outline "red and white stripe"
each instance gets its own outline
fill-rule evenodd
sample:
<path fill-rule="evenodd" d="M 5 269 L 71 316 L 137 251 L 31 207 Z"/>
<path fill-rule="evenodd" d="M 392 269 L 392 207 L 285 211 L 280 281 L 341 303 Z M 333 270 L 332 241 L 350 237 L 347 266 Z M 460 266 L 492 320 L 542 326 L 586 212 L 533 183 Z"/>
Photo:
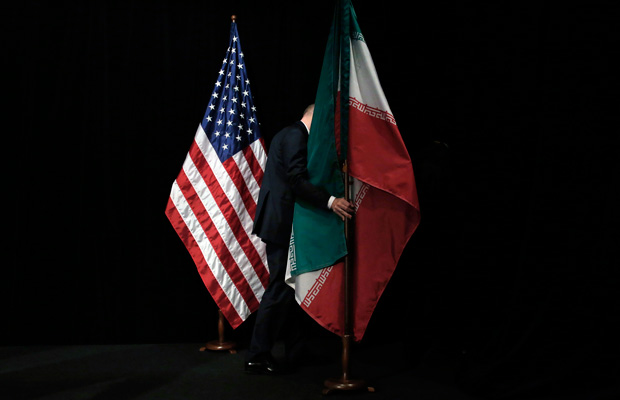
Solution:
<path fill-rule="evenodd" d="M 204 283 L 218 306 L 233 328 L 239 326 L 252 312 L 256 311 L 268 282 L 269 274 L 264 242 L 251 233 L 256 206 L 267 157 L 262 139 L 256 141 L 222 163 L 200 125 L 181 170 L 173 184 L 166 210 L 166 215 L 182 240 L 194 261 Z"/>

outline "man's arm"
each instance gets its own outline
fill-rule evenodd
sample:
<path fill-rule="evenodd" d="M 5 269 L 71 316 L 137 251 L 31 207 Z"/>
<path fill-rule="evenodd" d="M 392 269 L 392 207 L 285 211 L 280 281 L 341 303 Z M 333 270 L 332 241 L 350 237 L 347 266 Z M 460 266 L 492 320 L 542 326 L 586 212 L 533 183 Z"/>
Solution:
<path fill-rule="evenodd" d="M 284 136 L 282 143 L 281 153 L 284 164 L 287 166 L 286 177 L 288 182 L 296 196 L 320 208 L 324 208 L 328 203 L 330 195 L 324 188 L 313 185 L 309 180 L 307 168 L 307 139 L 303 136 L 307 134 L 296 129 L 293 129 Z"/>
<path fill-rule="evenodd" d="M 307 169 L 307 141 L 305 137 L 306 133 L 297 131 L 285 136 L 286 140 L 283 141 L 282 155 L 285 163 L 288 167 L 287 172 L 287 178 L 289 183 L 293 189 L 294 193 L 302 199 L 309 202 L 319 208 L 324 208 L 326 206 L 342 218 L 350 218 L 354 210 L 352 204 L 343 198 L 336 198 L 328 193 L 324 188 L 315 186 L 309 181 Z"/>

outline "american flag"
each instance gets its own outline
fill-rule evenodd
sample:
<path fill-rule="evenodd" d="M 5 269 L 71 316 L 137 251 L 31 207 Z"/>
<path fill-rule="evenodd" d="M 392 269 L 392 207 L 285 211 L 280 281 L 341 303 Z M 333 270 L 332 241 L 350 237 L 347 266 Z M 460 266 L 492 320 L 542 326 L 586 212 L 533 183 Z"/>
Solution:
<path fill-rule="evenodd" d="M 261 137 L 243 54 L 235 20 L 231 25 L 229 44 L 203 119 L 199 126 L 182 168 L 173 184 L 165 213 L 189 252 L 207 289 L 232 327 L 236 328 L 257 308 L 268 283 L 269 275 L 264 243 L 256 236 L 251 233 L 259 191 L 267 158 L 264 141 Z"/>

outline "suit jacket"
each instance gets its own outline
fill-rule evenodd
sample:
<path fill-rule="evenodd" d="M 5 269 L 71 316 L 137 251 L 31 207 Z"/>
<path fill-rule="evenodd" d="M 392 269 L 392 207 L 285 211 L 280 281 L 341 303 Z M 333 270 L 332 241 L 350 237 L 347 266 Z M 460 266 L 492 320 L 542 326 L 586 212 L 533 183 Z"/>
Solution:
<path fill-rule="evenodd" d="M 289 244 L 292 226 L 295 201 L 298 197 L 317 207 L 326 208 L 330 195 L 325 189 L 311 184 L 308 179 L 307 166 L 307 148 L 308 132 L 305 126 L 300 120 L 283 129 L 275 135 L 271 142 L 255 215 L 254 221 L 253 232 L 264 241 L 286 246 Z"/>

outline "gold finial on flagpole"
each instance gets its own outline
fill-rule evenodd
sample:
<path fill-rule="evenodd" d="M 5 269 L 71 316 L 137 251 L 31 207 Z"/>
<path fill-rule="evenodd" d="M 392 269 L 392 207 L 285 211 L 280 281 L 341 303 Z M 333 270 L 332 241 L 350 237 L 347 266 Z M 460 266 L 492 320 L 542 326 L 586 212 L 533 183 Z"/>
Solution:
<path fill-rule="evenodd" d="M 236 23 L 236 17 L 237 19 L 236 15 L 232 15 L 231 18 L 233 23 Z"/>

